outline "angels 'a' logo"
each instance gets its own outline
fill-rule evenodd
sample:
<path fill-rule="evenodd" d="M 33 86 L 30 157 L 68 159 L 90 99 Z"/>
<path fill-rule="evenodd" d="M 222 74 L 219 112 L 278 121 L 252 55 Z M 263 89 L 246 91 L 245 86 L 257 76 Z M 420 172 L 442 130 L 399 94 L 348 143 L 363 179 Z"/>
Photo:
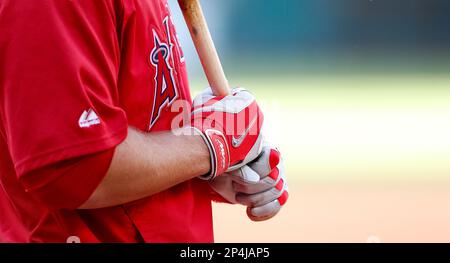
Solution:
<path fill-rule="evenodd" d="M 161 41 L 157 34 L 153 29 L 154 47 L 150 55 L 150 62 L 155 68 L 156 73 L 154 78 L 155 82 L 155 92 L 152 112 L 149 129 L 151 129 L 160 116 L 162 108 L 173 103 L 178 96 L 177 91 L 176 83 L 173 76 L 173 69 L 170 63 L 173 45 L 170 40 L 170 32 L 168 32 L 168 44 Z"/>

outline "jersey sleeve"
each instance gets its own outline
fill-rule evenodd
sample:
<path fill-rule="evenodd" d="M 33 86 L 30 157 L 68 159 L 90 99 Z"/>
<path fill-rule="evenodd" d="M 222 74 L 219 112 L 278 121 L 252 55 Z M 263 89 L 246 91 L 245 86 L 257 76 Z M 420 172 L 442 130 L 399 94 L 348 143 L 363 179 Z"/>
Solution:
<path fill-rule="evenodd" d="M 26 192 L 32 195 L 49 209 L 77 209 L 90 197 L 106 175 L 114 154 L 115 149 L 111 149 L 101 152 L 67 160 L 38 169 L 21 176 L 20 181 L 24 187 Z"/>
<path fill-rule="evenodd" d="M 0 2 L 0 26 L 2 34 L 0 38 L 0 110 L 9 150 L 19 177 L 28 172 L 58 162 L 110 149 L 125 139 L 128 125 L 125 113 L 119 105 L 117 85 L 120 56 L 120 52 L 116 28 L 114 1 L 95 1 L 89 0 L 71 1 L 41 0 L 37 1 L 21 0 L 5 0 Z"/>

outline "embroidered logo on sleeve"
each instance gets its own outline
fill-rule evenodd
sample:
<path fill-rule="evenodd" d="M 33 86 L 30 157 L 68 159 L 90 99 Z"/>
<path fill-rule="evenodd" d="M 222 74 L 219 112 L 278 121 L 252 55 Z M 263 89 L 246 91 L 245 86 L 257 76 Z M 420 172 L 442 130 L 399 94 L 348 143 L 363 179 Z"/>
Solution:
<path fill-rule="evenodd" d="M 89 110 L 85 110 L 80 117 L 78 122 L 80 127 L 83 128 L 87 128 L 91 126 L 100 124 L 100 120 L 98 116 L 95 111 L 91 108 Z"/>

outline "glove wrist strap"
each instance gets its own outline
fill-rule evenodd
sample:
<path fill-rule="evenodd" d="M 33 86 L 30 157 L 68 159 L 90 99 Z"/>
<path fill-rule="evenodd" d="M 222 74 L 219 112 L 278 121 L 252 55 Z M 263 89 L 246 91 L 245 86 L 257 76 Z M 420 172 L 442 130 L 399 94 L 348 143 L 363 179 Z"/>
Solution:
<path fill-rule="evenodd" d="M 208 174 L 198 177 L 204 180 L 211 180 L 217 176 L 222 174 L 228 169 L 230 161 L 230 157 L 228 145 L 225 137 L 222 132 L 214 129 L 206 129 L 203 133 L 198 129 L 194 127 L 194 130 L 198 132 L 202 137 L 206 144 L 210 152 L 211 162 L 211 170 Z"/>

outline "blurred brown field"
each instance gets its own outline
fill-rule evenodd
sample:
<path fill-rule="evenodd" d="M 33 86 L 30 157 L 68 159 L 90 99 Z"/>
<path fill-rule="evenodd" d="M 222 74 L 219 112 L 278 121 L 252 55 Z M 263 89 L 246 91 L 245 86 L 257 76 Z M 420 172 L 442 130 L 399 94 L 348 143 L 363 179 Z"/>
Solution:
<path fill-rule="evenodd" d="M 278 216 L 266 222 L 252 222 L 245 216 L 245 209 L 241 207 L 222 204 L 214 204 L 215 236 L 216 242 L 254 242 L 258 243 L 275 242 L 450 242 L 450 210 L 448 205 L 450 201 L 450 183 L 399 184 L 389 185 L 377 184 L 373 185 L 357 183 L 305 183 L 297 182 L 290 185 L 290 199 Z"/>

